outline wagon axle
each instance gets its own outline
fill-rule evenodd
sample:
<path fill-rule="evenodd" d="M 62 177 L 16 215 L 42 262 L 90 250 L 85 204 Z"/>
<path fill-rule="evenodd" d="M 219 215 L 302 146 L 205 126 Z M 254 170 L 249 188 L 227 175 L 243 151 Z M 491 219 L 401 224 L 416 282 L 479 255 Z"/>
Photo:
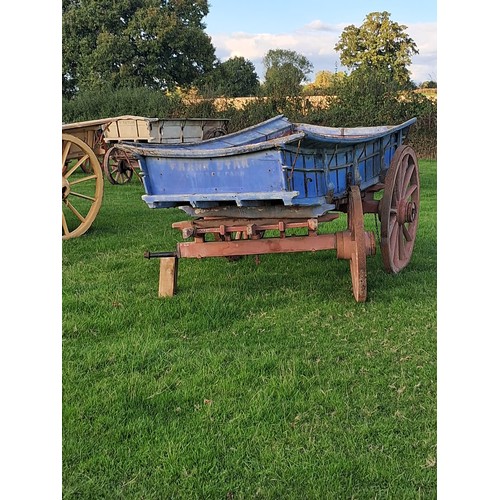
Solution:
<path fill-rule="evenodd" d="M 373 232 L 364 230 L 363 212 L 359 186 L 352 186 L 349 193 L 348 216 L 348 229 L 334 233 L 318 234 L 319 223 L 329 222 L 339 217 L 339 214 L 328 214 L 322 217 L 305 219 L 262 219 L 258 220 L 221 218 L 209 217 L 192 221 L 184 221 L 172 224 L 173 228 L 180 230 L 185 239 L 192 237 L 194 241 L 179 242 L 175 252 L 145 252 L 144 258 L 160 258 L 159 296 L 173 296 L 176 291 L 179 258 L 237 257 L 278 253 L 294 253 L 310 251 L 336 250 L 337 259 L 349 260 L 350 265 L 353 294 L 357 302 L 365 302 L 367 294 L 366 256 L 376 254 L 375 236 Z M 307 230 L 307 235 L 288 234 L 286 230 L 295 230 L 300 228 Z M 265 231 L 276 231 L 279 235 L 264 238 Z"/>
<path fill-rule="evenodd" d="M 347 230 L 342 232 L 339 232 L 333 235 L 335 238 L 335 246 L 337 259 L 349 260 L 353 252 L 353 247 L 354 243 L 351 231 Z M 372 256 L 376 254 L 376 247 L 375 234 L 371 231 L 364 231 L 364 239 L 365 251 L 367 256 Z"/>

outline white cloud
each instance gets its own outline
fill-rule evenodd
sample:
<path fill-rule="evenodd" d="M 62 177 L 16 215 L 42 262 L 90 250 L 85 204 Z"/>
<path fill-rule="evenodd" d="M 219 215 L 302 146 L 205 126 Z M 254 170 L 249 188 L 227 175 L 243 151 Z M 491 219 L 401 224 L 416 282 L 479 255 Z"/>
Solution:
<path fill-rule="evenodd" d="M 407 31 L 409 35 L 415 42 L 419 50 L 419 54 L 413 56 L 410 70 L 412 78 L 415 82 L 420 82 L 432 79 L 437 82 L 437 34 L 436 23 L 421 23 L 419 24 L 409 24 Z"/>
<path fill-rule="evenodd" d="M 336 32 L 339 28 L 334 25 L 332 25 L 324 22 L 320 20 L 315 20 L 305 25 L 305 28 L 309 30 L 320 31 L 329 31 Z"/>
<path fill-rule="evenodd" d="M 346 69 L 340 66 L 339 55 L 333 49 L 346 25 L 334 25 L 325 23 L 320 20 L 315 20 L 295 31 L 289 33 L 273 34 L 266 33 L 252 34 L 242 32 L 212 35 L 212 42 L 216 49 L 217 56 L 223 61 L 235 56 L 239 56 L 249 60 L 253 63 L 260 78 L 264 79 L 262 60 L 266 53 L 271 49 L 280 49 L 293 50 L 307 57 L 314 67 L 313 74 L 309 76 L 314 80 L 314 74 L 323 70 L 333 71 Z M 436 23 L 426 23 L 408 25 L 407 33 L 413 38 L 419 50 L 419 54 L 413 57 L 412 64 L 410 68 L 412 79 L 418 83 L 431 78 L 437 81 Z"/>

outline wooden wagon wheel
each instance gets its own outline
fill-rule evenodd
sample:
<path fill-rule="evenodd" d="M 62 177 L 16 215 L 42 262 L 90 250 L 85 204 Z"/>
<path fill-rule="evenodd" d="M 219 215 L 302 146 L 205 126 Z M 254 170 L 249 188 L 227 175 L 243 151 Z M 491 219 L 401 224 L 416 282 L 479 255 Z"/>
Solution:
<path fill-rule="evenodd" d="M 222 136 L 226 134 L 225 130 L 223 128 L 219 127 L 214 127 L 216 128 L 211 128 L 209 129 L 205 132 L 203 134 L 202 140 L 206 140 Z"/>
<path fill-rule="evenodd" d="M 398 147 L 391 161 L 384 185 L 384 192 L 381 202 L 381 208 L 379 214 L 381 225 L 381 251 L 385 270 L 390 273 L 396 273 L 402 270 L 410 261 L 414 245 L 418 225 L 420 193 L 418 162 L 414 150 L 409 146 L 402 145 Z"/>
<path fill-rule="evenodd" d="M 98 213 L 102 202 L 103 192 L 103 178 L 100 164 L 93 150 L 83 141 L 72 135 L 62 133 L 62 239 L 64 240 L 80 236 L 88 230 Z M 78 170 L 87 160 L 92 167 L 92 173 L 85 174 Z"/>
<path fill-rule="evenodd" d="M 353 293 L 354 297 L 357 302 L 365 302 L 367 295 L 367 268 L 366 257 L 367 253 L 364 226 L 364 221 L 360 187 L 355 185 L 350 187 L 348 210 L 347 214 L 348 222 L 348 228 L 351 234 L 352 247 L 351 245 L 350 267 Z"/>
<path fill-rule="evenodd" d="M 107 150 L 103 162 L 103 166 L 105 174 L 110 183 L 115 185 L 128 183 L 132 178 L 134 171 L 134 166 L 136 166 L 136 162 L 127 155 L 128 154 L 113 146 Z"/>

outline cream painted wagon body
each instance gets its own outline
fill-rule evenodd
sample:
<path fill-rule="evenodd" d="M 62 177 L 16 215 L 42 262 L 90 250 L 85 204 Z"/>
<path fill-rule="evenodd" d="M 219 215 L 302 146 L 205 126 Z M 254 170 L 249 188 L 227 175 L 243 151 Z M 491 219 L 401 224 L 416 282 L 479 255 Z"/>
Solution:
<path fill-rule="evenodd" d="M 115 147 L 119 141 L 130 141 L 137 144 L 169 144 L 198 142 L 227 134 L 227 119 L 193 118 L 174 118 L 164 119 L 127 115 L 73 123 L 62 124 L 62 199 L 63 203 L 62 226 L 63 240 L 80 236 L 88 230 L 98 213 L 102 202 L 103 190 L 103 172 L 111 184 L 124 184 L 129 182 L 138 168 L 138 162 L 133 156 Z"/>

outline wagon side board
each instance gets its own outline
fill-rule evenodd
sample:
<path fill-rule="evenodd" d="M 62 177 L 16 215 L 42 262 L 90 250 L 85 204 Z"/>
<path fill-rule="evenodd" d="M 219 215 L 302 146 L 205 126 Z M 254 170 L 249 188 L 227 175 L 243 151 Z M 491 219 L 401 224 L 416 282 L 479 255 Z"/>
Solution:
<path fill-rule="evenodd" d="M 251 216 L 251 209 L 273 207 L 296 208 L 317 207 L 309 213 L 317 215 L 336 209 L 338 205 L 346 200 L 349 187 L 356 184 L 363 191 L 382 183 L 396 150 L 405 141 L 410 125 L 403 127 L 394 127 L 383 133 L 377 128 L 378 134 L 374 137 L 349 136 L 334 140 L 318 135 L 307 135 L 302 131 L 280 137 L 268 129 L 264 132 L 274 138 L 255 143 L 255 135 L 263 131 L 249 131 L 245 137 L 245 143 L 221 148 L 224 141 L 235 142 L 234 138 L 224 137 L 214 142 L 207 141 L 192 146 L 184 145 L 176 148 L 144 147 L 130 149 L 138 159 L 142 173 L 146 194 L 142 197 L 150 208 L 163 208 L 180 207 L 189 213 L 189 209 L 204 210 L 204 215 L 219 214 L 223 210 L 233 207 L 245 211 L 240 215 Z M 207 149 L 209 142 L 219 148 Z M 286 130 L 280 122 L 281 131 Z"/>

